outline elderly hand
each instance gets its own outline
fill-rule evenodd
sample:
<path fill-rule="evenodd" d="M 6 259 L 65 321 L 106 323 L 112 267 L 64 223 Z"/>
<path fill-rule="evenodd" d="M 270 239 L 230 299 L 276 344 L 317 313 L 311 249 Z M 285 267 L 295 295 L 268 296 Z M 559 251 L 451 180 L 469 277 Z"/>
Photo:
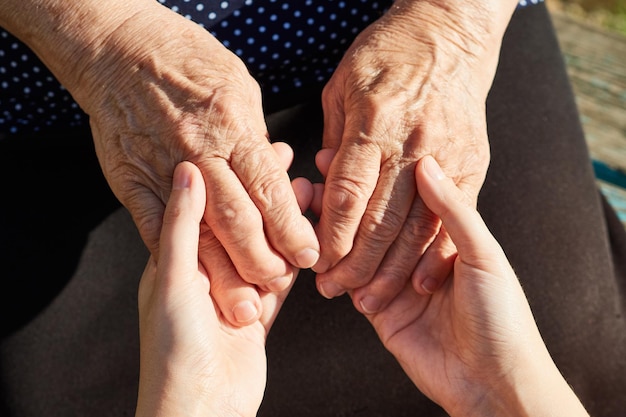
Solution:
<path fill-rule="evenodd" d="M 466 196 L 441 170 L 433 158 L 428 155 L 419 162 L 416 171 L 417 188 L 426 205 L 438 216 L 458 249 L 452 276 L 432 295 L 420 295 L 408 284 L 384 310 L 367 316 L 386 347 L 396 358 L 410 378 L 423 393 L 442 406 L 452 416 L 513 416 L 544 415 L 587 416 L 586 412 L 554 364 L 543 342 L 522 289 L 503 251 L 474 208 L 466 202 Z"/>
<path fill-rule="evenodd" d="M 318 167 L 326 179 L 320 220 L 317 229 L 321 250 L 320 258 L 315 267 L 319 292 L 329 298 L 357 288 L 353 296 L 357 310 L 370 313 L 380 310 L 412 279 L 417 290 L 425 294 L 435 291 L 449 273 L 455 249 L 439 222 L 416 193 L 413 172 L 417 160 L 425 154 L 432 154 L 459 186 L 469 201 L 476 202 L 489 162 L 489 151 L 485 115 L 485 100 L 495 72 L 501 37 L 514 7 L 513 2 L 491 2 L 427 1 L 397 1 L 389 12 L 358 36 L 324 90 L 323 101 L 325 120 L 323 147 L 317 158 Z M 499 13 L 486 14 L 487 3 L 495 3 Z"/>
<path fill-rule="evenodd" d="M 190 160 L 200 168 L 206 184 L 207 203 L 204 217 L 205 223 L 200 244 L 200 259 L 214 285 L 216 301 L 229 321 L 243 326 L 260 318 L 262 306 L 254 284 L 263 290 L 282 291 L 293 281 L 292 266 L 310 267 L 318 260 L 319 246 L 312 225 L 301 213 L 284 166 L 268 141 L 259 87 L 242 62 L 201 27 L 152 0 L 112 1 L 103 6 L 99 1 L 66 2 L 43 0 L 32 7 L 32 21 L 21 22 L 18 28 L 28 25 L 34 29 L 22 36 L 43 58 L 89 115 L 98 157 L 105 175 L 115 195 L 129 209 L 144 241 L 154 256 L 158 255 L 158 241 L 165 202 L 168 198 L 173 169 L 181 160 Z M 29 19 L 16 13 L 19 19 Z"/>
<path fill-rule="evenodd" d="M 234 327 L 227 320 L 213 298 L 213 281 L 198 261 L 199 229 L 205 206 L 205 188 L 200 171 L 192 163 L 184 162 L 175 167 L 172 189 L 163 219 L 158 260 L 152 257 L 149 261 L 140 284 L 139 298 L 141 364 L 137 416 L 210 415 L 255 416 L 263 396 L 266 374 L 265 339 L 289 289 L 277 293 L 261 292 L 260 298 L 263 305 L 263 313 L 259 320 L 248 326 Z M 310 183 L 300 181 L 295 189 L 303 210 L 308 206 L 311 195 Z"/>

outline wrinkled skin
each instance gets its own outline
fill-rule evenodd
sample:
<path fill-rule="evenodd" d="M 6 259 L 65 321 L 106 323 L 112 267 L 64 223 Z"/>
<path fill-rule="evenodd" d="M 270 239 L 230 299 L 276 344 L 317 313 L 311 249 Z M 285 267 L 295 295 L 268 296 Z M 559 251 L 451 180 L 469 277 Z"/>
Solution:
<path fill-rule="evenodd" d="M 433 155 L 465 194 L 468 200 L 475 203 L 489 164 L 489 150 L 485 118 L 485 100 L 495 72 L 496 60 L 479 37 L 470 37 L 464 26 L 482 24 L 455 18 L 453 12 L 421 2 L 419 11 L 404 7 L 407 2 L 397 2 L 398 6 L 370 26 L 356 38 L 324 91 L 323 100 L 325 119 L 323 149 L 317 156 L 317 165 L 326 178 L 320 221 L 316 229 L 321 245 L 321 258 L 314 267 L 320 292 L 330 298 L 356 288 L 355 305 L 361 312 L 374 312 L 382 308 L 412 280 L 416 289 L 423 294 L 435 291 L 450 273 L 455 250 L 439 221 L 425 206 L 415 191 L 414 168 L 417 160 L 427 154 Z M 432 23 L 441 21 L 453 22 L 442 27 Z"/>
<path fill-rule="evenodd" d="M 115 30 L 105 44 L 106 51 L 85 72 L 82 83 L 87 88 L 76 94 L 89 115 L 99 161 L 112 190 L 131 213 L 148 248 L 156 257 L 164 204 L 167 200 L 174 166 L 185 159 L 201 168 L 206 184 L 207 201 L 200 250 L 201 261 L 212 280 L 216 298 L 221 308 L 233 323 L 248 324 L 259 318 L 262 310 L 256 286 L 263 290 L 282 291 L 293 282 L 292 266 L 311 267 L 317 259 L 318 243 L 310 222 L 301 214 L 286 171 L 269 143 L 263 114 L 259 87 L 242 62 L 201 27 L 157 4 L 148 14 L 137 14 Z M 241 300 L 253 301 L 259 313 L 252 317 L 236 317 L 234 311 Z M 142 43 L 134 42 L 140 32 Z"/>
<path fill-rule="evenodd" d="M 23 6 L 12 0 L 0 14 L 1 21 L 37 52 L 90 116 L 98 158 L 113 192 L 130 211 L 148 248 L 156 257 L 162 216 L 175 164 L 186 159 L 200 167 L 208 190 L 199 256 L 214 284 L 215 298 L 229 320 L 243 326 L 259 318 L 262 310 L 257 289 L 279 291 L 292 283 L 291 265 L 303 268 L 314 266 L 320 291 L 329 298 L 347 290 L 355 290 L 355 304 L 362 312 L 381 309 L 411 280 L 419 292 L 432 293 L 447 277 L 455 250 L 435 217 L 426 209 L 415 192 L 411 171 L 420 155 L 432 154 L 474 203 L 489 161 L 483 105 L 495 70 L 500 40 L 516 1 L 489 2 L 474 0 L 400 0 L 382 17 L 358 36 L 323 92 L 325 130 L 318 164 L 327 181 L 320 222 L 316 231 L 300 213 L 286 173 L 268 142 L 259 89 L 240 59 L 226 49 L 204 29 L 152 0 L 112 1 L 103 9 L 96 0 L 69 2 L 54 0 L 26 1 Z M 236 317 L 237 305 L 245 300 L 253 302 L 259 309 L 255 317 Z"/>

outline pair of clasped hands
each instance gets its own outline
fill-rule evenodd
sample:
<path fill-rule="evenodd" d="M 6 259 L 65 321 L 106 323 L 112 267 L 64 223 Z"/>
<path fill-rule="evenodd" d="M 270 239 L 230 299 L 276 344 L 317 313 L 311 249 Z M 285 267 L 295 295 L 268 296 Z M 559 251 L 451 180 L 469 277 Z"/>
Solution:
<path fill-rule="evenodd" d="M 557 369 L 542 340 L 521 287 L 503 251 L 462 191 L 443 172 L 434 158 L 429 155 L 419 160 L 414 169 L 417 191 L 427 207 L 442 223 L 458 250 L 451 273 L 435 292 L 429 293 L 409 282 L 382 310 L 365 314 L 385 346 L 396 358 L 419 390 L 443 407 L 452 416 L 587 416 L 586 412 Z M 199 261 L 198 255 L 206 197 L 204 180 L 198 168 L 190 162 L 182 162 L 175 168 L 171 193 L 164 213 L 158 257 L 149 260 L 140 284 L 139 299 L 141 353 L 140 386 L 136 416 L 255 416 L 260 405 L 266 382 L 265 340 L 290 286 L 272 292 L 256 287 L 261 305 L 260 316 L 245 325 L 234 325 L 229 320 L 230 312 L 222 310 L 212 295 L 215 283 Z M 302 211 L 310 207 L 317 212 L 324 191 L 322 185 L 313 185 L 305 179 L 296 179 L 291 184 Z M 283 160 L 288 159 L 290 147 L 279 143 L 273 145 Z"/>

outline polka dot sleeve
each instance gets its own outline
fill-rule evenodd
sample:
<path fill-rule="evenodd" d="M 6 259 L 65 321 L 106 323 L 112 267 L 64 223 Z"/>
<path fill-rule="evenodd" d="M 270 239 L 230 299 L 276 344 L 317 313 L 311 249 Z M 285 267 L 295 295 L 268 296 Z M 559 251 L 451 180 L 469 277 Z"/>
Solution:
<path fill-rule="evenodd" d="M 163 5 L 204 27 L 245 62 L 266 93 L 274 93 L 327 82 L 345 50 L 357 34 L 384 12 L 393 0 L 157 0 Z M 0 27 L 0 136 L 88 126 L 87 118 L 68 92 L 27 47 Z M 543 0 L 520 0 L 519 8 L 539 3 Z"/>

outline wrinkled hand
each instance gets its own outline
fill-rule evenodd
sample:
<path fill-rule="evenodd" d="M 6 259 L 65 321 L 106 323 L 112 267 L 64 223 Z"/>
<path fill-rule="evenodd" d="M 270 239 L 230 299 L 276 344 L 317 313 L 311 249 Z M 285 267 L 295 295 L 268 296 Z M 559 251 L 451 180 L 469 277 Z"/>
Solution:
<path fill-rule="evenodd" d="M 381 309 L 412 279 L 417 290 L 423 293 L 433 292 L 449 274 L 455 249 L 439 222 L 415 192 L 414 169 L 417 160 L 425 154 L 433 155 L 471 201 L 475 202 L 485 176 L 489 160 L 485 115 L 485 101 L 495 71 L 497 51 L 486 51 L 480 40 L 468 35 L 473 24 L 441 8 L 429 7 L 429 1 L 413 2 L 412 9 L 405 6 L 408 2 L 399 1 L 388 13 L 361 33 L 347 52 L 323 93 L 325 121 L 323 147 L 317 158 L 318 167 L 325 176 L 325 188 L 320 219 L 317 229 L 321 250 L 320 259 L 314 267 L 319 291 L 329 298 L 349 290 L 357 289 L 353 295 L 357 309 L 363 312 L 373 312 Z"/>
<path fill-rule="evenodd" d="M 173 185 L 163 220 L 158 262 L 153 256 L 149 261 L 140 284 L 139 295 L 141 366 L 137 416 L 200 415 L 222 415 L 255 416 L 262 399 L 266 377 L 265 339 L 288 290 L 275 293 L 260 292 L 264 311 L 259 320 L 249 326 L 235 327 L 228 323 L 211 295 L 213 288 L 206 271 L 198 262 L 199 229 L 205 205 L 205 189 L 200 171 L 192 163 L 184 162 L 178 165 L 174 174 Z M 301 183 L 296 192 L 304 209 L 308 206 L 310 195 L 310 184 L 306 187 Z"/>
<path fill-rule="evenodd" d="M 441 170 L 432 157 L 426 156 L 417 166 L 416 175 L 419 192 L 428 207 L 442 219 L 443 225 L 458 248 L 453 274 L 438 291 L 431 295 L 418 294 L 409 284 L 383 311 L 367 316 L 386 347 L 397 359 L 407 374 L 421 391 L 444 408 L 452 416 L 493 415 L 586 415 L 551 359 L 540 335 L 522 289 L 503 251 L 475 209 L 465 201 L 465 196 Z M 548 413 L 545 409 L 560 410 L 555 414 Z"/>
<path fill-rule="evenodd" d="M 200 168 L 206 184 L 207 203 L 204 217 L 207 227 L 203 228 L 200 245 L 200 259 L 212 281 L 216 300 L 227 318 L 234 323 L 247 324 L 259 318 L 262 306 L 254 284 L 265 290 L 282 291 L 293 282 L 292 266 L 311 267 L 318 258 L 318 243 L 312 226 L 299 210 L 285 167 L 268 141 L 259 87 L 240 60 L 225 48 L 204 29 L 155 2 L 149 2 L 137 13 L 123 22 L 100 46 L 101 50 L 82 76 L 82 87 L 74 94 L 89 114 L 97 152 L 103 171 L 114 193 L 130 211 L 144 241 L 154 256 L 158 255 L 158 241 L 165 202 L 168 198 L 173 169 L 178 162 L 188 159 Z M 240 303 L 253 302 L 258 311 L 241 308 Z"/>

